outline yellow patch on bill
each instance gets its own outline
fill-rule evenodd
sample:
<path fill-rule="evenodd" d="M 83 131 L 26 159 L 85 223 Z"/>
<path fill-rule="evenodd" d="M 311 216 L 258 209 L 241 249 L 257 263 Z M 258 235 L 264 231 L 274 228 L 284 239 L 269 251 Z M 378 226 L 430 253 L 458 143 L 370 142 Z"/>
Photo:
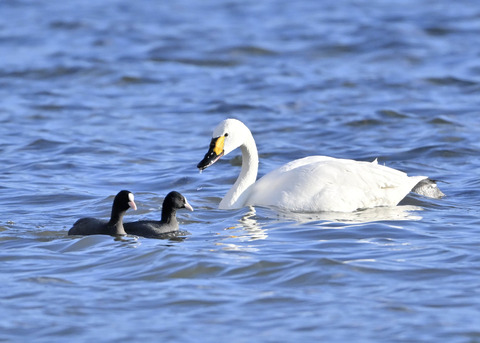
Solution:
<path fill-rule="evenodd" d="M 223 152 L 224 148 L 224 144 L 225 136 L 221 136 L 216 139 L 215 146 L 213 150 L 214 152 L 217 156 L 221 154 Z"/>

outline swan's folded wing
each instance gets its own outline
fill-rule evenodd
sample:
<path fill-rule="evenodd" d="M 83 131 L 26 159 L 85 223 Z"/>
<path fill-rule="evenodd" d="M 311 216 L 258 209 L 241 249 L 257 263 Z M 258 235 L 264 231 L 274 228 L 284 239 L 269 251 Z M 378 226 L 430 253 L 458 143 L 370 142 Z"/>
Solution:
<path fill-rule="evenodd" d="M 350 212 L 358 209 L 379 206 L 396 206 L 423 177 L 410 178 L 403 172 L 374 163 L 332 158 L 323 156 L 312 156 L 302 159 L 293 161 L 275 170 L 258 180 L 251 188 L 247 204 L 262 206 L 273 206 L 293 211 L 306 212 L 334 211 L 345 212 Z"/>

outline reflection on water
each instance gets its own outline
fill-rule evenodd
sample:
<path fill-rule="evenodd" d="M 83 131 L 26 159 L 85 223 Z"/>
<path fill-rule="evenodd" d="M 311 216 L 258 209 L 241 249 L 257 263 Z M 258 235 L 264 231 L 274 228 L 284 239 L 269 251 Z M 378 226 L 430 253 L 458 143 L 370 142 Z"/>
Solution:
<path fill-rule="evenodd" d="M 259 240 L 266 239 L 268 236 L 267 231 L 261 227 L 256 218 L 256 211 L 254 207 L 250 206 L 248 211 L 240 220 L 241 228 L 242 226 L 246 233 L 243 237 L 244 240 Z"/>
<path fill-rule="evenodd" d="M 362 210 L 351 213 L 325 212 L 323 213 L 297 213 L 281 211 L 274 211 L 273 209 L 249 207 L 246 213 L 239 218 L 237 225 L 223 229 L 226 235 L 220 235 L 220 240 L 214 244 L 223 250 L 232 251 L 254 252 L 259 250 L 258 245 L 249 245 L 248 242 L 252 242 L 260 240 L 265 240 L 269 238 L 269 230 L 273 230 L 293 221 L 287 230 L 296 236 L 296 232 L 305 230 L 305 225 L 319 229 L 355 229 L 360 230 L 375 223 L 380 223 L 384 229 L 392 230 L 396 230 L 404 228 L 395 222 L 410 222 L 419 221 L 423 218 L 417 213 L 424 208 L 411 205 L 404 205 L 393 207 L 380 207 Z M 258 214 L 256 210 L 261 210 L 262 214 Z M 261 216 L 264 212 L 268 217 Z M 271 224 L 276 222 L 277 225 Z"/>
<path fill-rule="evenodd" d="M 216 245 L 221 246 L 223 250 L 249 251 L 251 252 L 259 250 L 255 247 L 244 244 L 244 242 L 260 240 L 264 240 L 268 238 L 267 230 L 263 229 L 256 217 L 257 216 L 255 208 L 250 206 L 247 213 L 246 213 L 238 220 L 239 224 L 228 228 L 224 229 L 228 234 L 223 240 L 222 242 L 217 242 Z M 224 241 L 228 239 L 228 243 Z M 238 244 L 234 242 L 239 242 Z"/>
<path fill-rule="evenodd" d="M 141 244 L 141 240 L 136 236 L 131 235 L 123 236 L 94 235 L 93 235 L 88 236 L 68 237 L 72 242 L 63 247 L 60 251 L 63 252 L 82 252 L 87 251 L 91 252 L 104 249 L 106 245 L 111 245 L 112 241 L 117 242 L 125 246 L 133 248 L 138 248 Z"/>
<path fill-rule="evenodd" d="M 387 207 L 379 207 L 356 211 L 349 213 L 333 212 L 311 213 L 300 213 L 281 211 L 278 214 L 278 220 L 293 220 L 300 223 L 305 223 L 317 221 L 322 221 L 352 223 L 363 223 L 381 221 L 417 221 L 423 218 L 416 212 L 424 210 L 421 207 L 409 205 L 401 205 L 403 206 Z"/>

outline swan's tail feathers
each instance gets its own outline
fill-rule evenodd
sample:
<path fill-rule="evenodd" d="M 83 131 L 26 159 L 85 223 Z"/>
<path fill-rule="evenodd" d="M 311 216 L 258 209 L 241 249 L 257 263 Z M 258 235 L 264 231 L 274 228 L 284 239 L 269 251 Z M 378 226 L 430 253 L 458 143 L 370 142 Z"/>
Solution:
<path fill-rule="evenodd" d="M 427 178 L 419 182 L 412 190 L 412 192 L 416 193 L 423 196 L 436 199 L 439 199 L 445 196 L 445 195 L 438 187 L 435 181 Z"/>

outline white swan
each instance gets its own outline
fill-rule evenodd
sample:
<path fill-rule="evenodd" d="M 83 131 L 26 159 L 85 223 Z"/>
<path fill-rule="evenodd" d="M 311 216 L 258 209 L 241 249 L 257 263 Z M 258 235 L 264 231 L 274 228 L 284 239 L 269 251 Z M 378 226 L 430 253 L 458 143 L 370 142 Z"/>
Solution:
<path fill-rule="evenodd" d="M 406 173 L 378 164 L 376 160 L 372 162 L 366 162 L 322 156 L 312 156 L 292 161 L 272 171 L 256 181 L 258 169 L 258 153 L 254 139 L 250 131 L 241 121 L 234 119 L 226 119 L 215 128 L 209 151 L 197 166 L 201 171 L 213 164 L 221 157 L 240 147 L 242 152 L 242 167 L 238 179 L 219 204 L 219 209 L 234 209 L 249 205 L 256 206 L 274 207 L 295 212 L 319 212 L 326 211 L 351 212 L 360 209 L 382 206 L 395 206 L 411 191 L 433 198 L 439 198 L 444 195 L 438 188 L 435 183 L 424 176 L 409 177 Z"/>

